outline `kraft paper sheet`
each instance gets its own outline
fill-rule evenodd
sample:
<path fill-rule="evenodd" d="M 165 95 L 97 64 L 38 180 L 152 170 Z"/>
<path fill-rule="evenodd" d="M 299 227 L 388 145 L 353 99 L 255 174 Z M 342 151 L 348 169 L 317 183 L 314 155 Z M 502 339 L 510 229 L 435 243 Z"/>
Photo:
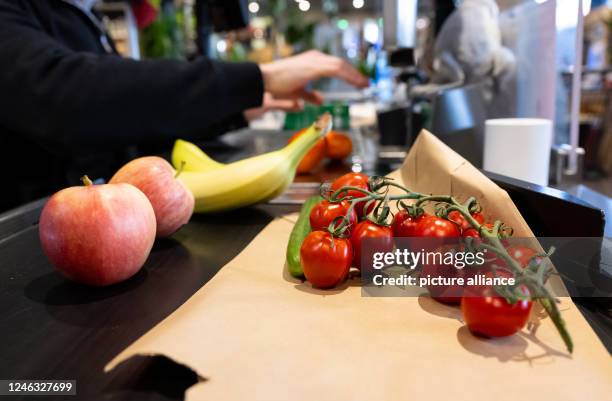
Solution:
<path fill-rule="evenodd" d="M 164 355 L 195 370 L 204 379 L 186 391 L 186 400 L 335 400 L 501 400 L 533 399 L 552 400 L 610 400 L 612 392 L 612 367 L 610 355 L 569 298 L 564 298 L 560 307 L 574 339 L 575 351 L 570 357 L 549 318 L 543 317 L 535 334 L 526 330 L 511 337 L 486 340 L 472 336 L 462 322 L 460 311 L 427 298 L 362 298 L 358 279 L 353 278 L 338 289 L 323 291 L 289 277 L 284 268 L 286 242 L 297 215 L 289 215 L 272 222 L 232 261 L 180 308 L 109 363 L 107 371 L 134 355 Z M 401 169 L 391 175 L 418 192 L 451 193 L 457 197 L 476 196 L 489 214 L 512 225 L 518 237 L 532 234 L 506 193 L 432 135 L 424 131 L 418 138 Z"/>

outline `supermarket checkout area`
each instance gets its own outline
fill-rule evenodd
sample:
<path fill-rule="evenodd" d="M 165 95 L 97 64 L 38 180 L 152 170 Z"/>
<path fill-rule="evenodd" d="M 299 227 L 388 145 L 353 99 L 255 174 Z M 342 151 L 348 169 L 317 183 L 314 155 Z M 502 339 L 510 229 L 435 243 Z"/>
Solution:
<path fill-rule="evenodd" d="M 377 146 L 376 130 L 351 130 L 355 151 L 348 161 L 324 164 L 310 175 L 300 176 L 285 194 L 267 204 L 218 214 L 197 215 L 171 239 L 159 241 L 142 271 L 126 282 L 93 292 L 87 287 L 68 282 L 55 273 L 40 249 L 37 223 L 45 198 L 0 215 L 0 311 L 4 317 L 0 325 L 4 339 L 11 345 L 0 352 L 5 368 L 11 367 L 11 374 L 21 377 L 69 378 L 78 380 L 79 395 L 91 399 L 118 400 L 129 399 L 154 400 L 183 399 L 185 389 L 200 380 L 194 372 L 163 357 L 136 357 L 110 372 L 104 372 L 103 367 L 110 359 L 177 309 L 234 257 L 273 219 L 298 210 L 303 199 L 318 191 L 320 183 L 349 171 L 359 170 L 372 174 L 385 174 L 398 167 L 403 157 L 400 153 L 387 153 L 373 159 L 366 158 Z M 507 191 L 537 236 L 602 237 L 605 223 L 602 211 L 567 193 L 488 173 L 490 178 Z M 221 162 L 228 162 L 282 147 L 294 131 L 245 129 L 227 134 L 214 141 L 200 144 L 210 156 Z M 575 298 L 580 310 L 608 350 L 612 352 L 612 318 L 608 296 Z M 609 261 L 601 261 L 600 271 L 609 271 Z M 612 296 L 610 276 L 603 279 Z M 580 285 L 571 290 L 580 292 Z M 379 148 L 374 154 L 382 155 Z"/>
<path fill-rule="evenodd" d="M 0 215 L 0 316 L 0 329 L 7 346 L 0 353 L 4 368 L 0 368 L 0 377 L 10 369 L 13 376 L 76 379 L 79 384 L 79 395 L 91 400 L 121 400 L 126 399 L 153 400 L 183 399 L 185 389 L 202 379 L 189 369 L 163 358 L 134 358 L 111 372 L 103 372 L 104 364 L 168 316 L 187 300 L 248 244 L 270 221 L 286 213 L 297 211 L 305 198 L 318 192 L 320 184 L 350 171 L 362 171 L 369 174 L 384 175 L 400 166 L 418 129 L 402 124 L 417 110 L 391 107 L 379 114 L 376 125 L 366 124 L 348 130 L 353 140 L 353 154 L 347 161 L 326 163 L 308 175 L 298 176 L 287 192 L 267 204 L 215 215 L 197 215 L 173 238 L 157 243 L 143 270 L 127 282 L 94 292 L 82 286 L 68 282 L 55 273 L 40 249 L 37 224 L 44 198 Z M 580 186 L 571 186 L 572 193 L 487 173 L 492 180 L 507 191 L 535 234 L 540 237 L 602 237 L 612 229 L 604 211 L 610 204 L 610 198 L 597 198 Z M 226 134 L 213 141 L 198 143 L 211 157 L 222 162 L 229 162 L 283 147 L 295 130 L 268 130 L 246 129 Z M 597 265 L 603 289 L 610 289 L 608 297 L 576 299 L 579 309 L 608 350 L 612 353 L 612 320 L 610 304 L 612 262 L 603 259 Z M 431 130 L 477 165 L 480 152 L 470 154 L 482 138 L 470 134 L 471 117 L 457 118 L 450 109 L 436 113 L 448 118 L 434 121 Z M 453 96 L 465 96 L 467 92 L 452 92 L 435 100 L 438 109 L 459 104 Z M 570 291 L 580 294 L 580 283 L 576 281 Z M 452 137 L 445 132 L 460 132 L 467 135 Z M 479 108 L 472 106 L 470 110 L 477 113 Z"/>

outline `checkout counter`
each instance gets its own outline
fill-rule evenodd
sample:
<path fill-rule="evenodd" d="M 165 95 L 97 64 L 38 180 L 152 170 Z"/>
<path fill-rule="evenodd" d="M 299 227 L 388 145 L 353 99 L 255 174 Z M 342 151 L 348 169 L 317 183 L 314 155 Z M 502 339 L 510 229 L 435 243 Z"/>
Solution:
<path fill-rule="evenodd" d="M 157 242 L 144 268 L 133 278 L 123 283 L 93 291 L 86 287 L 66 281 L 54 271 L 40 248 L 37 221 L 45 198 L 0 215 L 0 329 L 5 343 L 12 346 L 3 348 L 0 359 L 7 366 L 12 366 L 13 377 L 37 377 L 53 379 L 77 379 L 79 396 L 92 400 L 120 400 L 124 399 L 153 400 L 182 399 L 185 390 L 199 380 L 192 371 L 161 357 L 132 359 L 107 374 L 102 369 L 107 362 L 169 315 L 206 283 L 253 239 L 275 217 L 298 210 L 301 200 L 317 191 L 319 178 L 330 179 L 351 170 L 362 168 L 358 145 L 352 162 L 325 166 L 314 176 L 300 176 L 287 193 L 269 203 L 225 213 L 193 216 L 192 220 L 170 239 Z M 507 191 L 537 236 L 602 237 L 605 220 L 601 211 L 567 193 L 491 174 L 490 178 Z M 243 130 L 225 135 L 217 141 L 202 145 L 210 155 L 221 161 L 229 161 L 282 146 L 292 132 Z M 612 353 L 612 334 L 610 298 L 575 298 L 576 304 L 608 350 Z M 399 160 L 385 159 L 375 161 L 367 173 L 387 174 Z M 376 140 L 353 131 L 355 144 L 366 144 Z M 563 214 L 563 222 L 557 217 Z"/>
<path fill-rule="evenodd" d="M 309 176 L 299 176 L 286 193 L 268 203 L 229 212 L 206 215 L 194 215 L 190 222 L 171 238 L 157 241 L 145 267 L 135 276 L 124 283 L 95 290 L 67 281 L 54 271 L 41 249 L 38 236 L 38 218 L 46 199 L 41 199 L 0 215 L 0 331 L 6 346 L 0 353 L 2 364 L 10 366 L 13 377 L 77 380 L 79 398 L 94 400 L 136 399 L 143 401 L 183 399 L 185 389 L 200 380 L 193 371 L 162 357 L 135 357 L 110 372 L 103 372 L 106 363 L 177 309 L 243 249 L 273 218 L 298 210 L 304 199 L 317 192 L 320 182 L 330 180 L 350 171 L 363 171 L 369 174 L 384 175 L 397 168 L 405 153 L 391 147 L 379 149 L 380 139 L 377 130 L 358 129 L 351 131 L 355 147 L 352 159 L 344 163 L 328 164 Z M 569 193 L 493 174 L 486 174 L 508 193 L 535 234 L 540 237 L 603 237 L 606 222 L 603 212 Z M 222 162 L 229 162 L 284 146 L 293 131 L 247 130 L 227 134 L 215 141 L 200 145 L 214 158 Z M 612 354 L 612 320 L 610 294 L 605 298 L 580 297 L 580 286 L 575 284 L 573 293 L 577 306 L 606 347 Z M 408 2 L 384 1 L 390 16 L 402 14 L 388 7 L 399 7 Z M 405 62 L 411 58 L 401 49 L 404 38 L 394 44 L 399 45 L 398 61 Z M 457 100 L 440 97 L 435 104 L 442 109 Z M 437 121 L 440 125 L 436 132 L 455 129 L 444 125 L 446 121 Z M 393 44 L 393 31 L 385 33 L 387 42 Z M 388 118 L 398 118 L 392 112 Z M 600 267 L 610 271 L 610 265 Z"/>

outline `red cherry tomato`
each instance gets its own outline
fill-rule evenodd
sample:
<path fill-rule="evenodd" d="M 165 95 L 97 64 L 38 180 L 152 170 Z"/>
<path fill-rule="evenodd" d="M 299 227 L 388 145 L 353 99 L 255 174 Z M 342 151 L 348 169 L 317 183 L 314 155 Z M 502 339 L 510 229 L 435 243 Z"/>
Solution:
<path fill-rule="evenodd" d="M 483 213 L 479 212 L 475 212 L 471 213 L 472 216 L 479 224 L 483 224 L 485 220 Z"/>
<path fill-rule="evenodd" d="M 445 285 L 427 286 L 427 289 L 432 298 L 442 303 L 454 305 L 459 305 L 462 299 L 462 295 L 467 287 L 467 280 L 471 277 L 475 276 L 481 271 L 476 268 L 470 268 L 458 269 L 452 266 L 424 265 L 423 269 L 420 273 L 422 277 L 431 276 L 429 277 L 458 278 L 463 278 L 464 282 L 464 285 L 454 284 Z"/>
<path fill-rule="evenodd" d="M 474 228 L 471 227 L 465 230 L 462 230 L 462 236 L 465 237 L 472 237 L 476 238 L 480 237 L 480 235 L 479 231 Z M 493 223 L 481 223 L 483 229 L 487 229 L 487 230 L 491 231 L 493 227 Z"/>
<path fill-rule="evenodd" d="M 471 224 L 470 224 L 460 212 L 456 210 L 454 210 L 448 213 L 448 220 L 449 220 L 457 224 L 462 230 L 466 230 L 472 228 Z M 472 217 L 480 224 L 484 224 L 484 215 L 479 212 L 471 213 Z"/>
<path fill-rule="evenodd" d="M 467 282 L 471 278 L 482 272 L 482 267 L 476 264 L 459 266 L 450 264 L 445 264 L 443 259 L 435 259 L 423 264 L 423 269 L 420 273 L 421 277 L 438 277 L 450 280 L 463 278 L 463 284 L 458 284 L 455 280 L 451 283 L 447 284 L 428 285 L 427 289 L 432 298 L 441 303 L 459 305 L 464 291 L 468 287 Z M 461 252 L 465 251 L 458 240 L 457 243 L 445 244 L 433 250 L 444 255 L 449 252 Z"/>
<path fill-rule="evenodd" d="M 413 229 L 415 237 L 449 238 L 460 237 L 460 229 L 456 224 L 448 220 L 435 216 L 428 215 L 420 219 L 420 220 Z M 433 298 L 445 303 L 458 303 L 459 297 L 457 289 L 452 286 L 433 286 L 429 290 Z M 453 266 L 442 266 L 423 264 L 423 270 L 421 273 L 422 277 L 429 275 L 433 277 L 454 277 L 458 274 L 462 274 Z M 424 248 L 433 247 L 433 244 L 423 244 Z M 448 249 L 449 250 L 458 246 L 455 244 Z M 440 248 L 437 250 L 445 250 Z"/>
<path fill-rule="evenodd" d="M 418 237 L 428 237 L 443 238 L 460 237 L 461 233 L 459 227 L 454 223 L 448 220 L 435 216 L 424 216 L 418 223 L 414 229 L 414 235 Z"/>
<path fill-rule="evenodd" d="M 465 229 L 467 230 L 462 231 L 462 237 L 467 237 L 480 238 L 479 232 L 476 229 L 472 228 Z"/>
<path fill-rule="evenodd" d="M 341 217 L 347 215 L 350 205 L 349 201 L 343 201 L 336 203 L 334 203 L 324 200 L 314 206 L 310 214 L 310 223 L 313 231 L 319 230 L 326 231 L 329 226 L 337 217 Z M 354 208 L 349 216 L 350 227 L 349 225 L 349 232 L 357 222 L 357 216 Z M 336 227 L 340 224 L 339 220 L 335 227 Z"/>
<path fill-rule="evenodd" d="M 392 224 L 392 229 L 395 237 L 411 237 L 415 236 L 415 229 L 417 225 L 427 214 L 422 214 L 416 217 L 412 217 L 407 210 L 403 209 L 396 214 L 395 215 Z"/>
<path fill-rule="evenodd" d="M 482 224 L 482 226 L 483 227 L 489 231 L 491 231 L 492 230 L 494 225 L 492 224 L 494 223 L 486 223 Z"/>
<path fill-rule="evenodd" d="M 521 330 L 527 323 L 532 305 L 532 301 L 528 300 L 520 300 L 513 304 L 509 304 L 506 299 L 500 296 L 491 288 L 484 288 L 476 293 L 464 296 L 461 302 L 461 308 L 464 320 L 468 327 L 473 333 L 489 337 L 501 337 L 511 335 Z M 524 288 L 525 293 L 528 294 L 528 290 Z"/>
<path fill-rule="evenodd" d="M 330 288 L 335 286 L 342 282 L 346 277 L 352 264 L 353 254 L 353 250 L 349 239 L 333 237 L 329 232 L 323 231 L 314 231 L 309 234 L 305 238 L 300 249 L 300 258 L 306 279 L 315 287 L 322 288 Z"/>
<path fill-rule="evenodd" d="M 507 246 L 506 250 L 511 257 L 519 263 L 523 268 L 527 267 L 532 257 L 537 256 L 537 252 L 531 248 L 525 246 L 515 245 L 510 245 L 512 246 Z M 501 271 L 510 271 L 505 261 L 495 254 L 494 256 L 487 261 L 486 266 L 487 270 L 491 270 L 493 266 L 499 269 L 504 269 Z M 537 258 L 538 262 L 540 261 L 540 258 Z"/>
<path fill-rule="evenodd" d="M 392 252 L 394 247 L 393 234 L 391 227 L 381 226 L 368 220 L 365 220 L 357 224 L 352 234 L 350 239 L 354 252 L 354 265 L 361 269 L 362 265 L 362 260 L 371 261 L 375 252 Z M 364 246 L 364 239 L 370 239 Z"/>
<path fill-rule="evenodd" d="M 404 220 L 411 217 L 409 212 L 405 209 L 402 209 L 396 213 L 393 218 L 392 225 L 392 229 L 394 233 L 395 234 L 397 227 L 399 227 Z"/>
<path fill-rule="evenodd" d="M 537 253 L 534 249 L 524 246 L 514 245 L 510 245 L 512 246 L 506 247 L 507 251 L 512 258 L 519 262 L 522 267 L 527 267 L 530 261 L 533 257 L 537 255 Z M 537 260 L 541 258 L 536 258 Z"/>
<path fill-rule="evenodd" d="M 368 184 L 369 177 L 367 175 L 360 173 L 348 173 L 334 180 L 331 186 L 331 191 L 334 192 L 343 187 L 347 186 L 351 186 L 367 190 L 369 189 Z M 356 190 L 349 190 L 343 197 L 361 198 L 367 196 L 363 193 Z M 359 202 L 355 207 L 357 214 L 360 218 L 364 216 L 364 208 L 366 201 L 362 202 Z M 374 207 L 373 203 L 368 210 L 368 214 Z"/>

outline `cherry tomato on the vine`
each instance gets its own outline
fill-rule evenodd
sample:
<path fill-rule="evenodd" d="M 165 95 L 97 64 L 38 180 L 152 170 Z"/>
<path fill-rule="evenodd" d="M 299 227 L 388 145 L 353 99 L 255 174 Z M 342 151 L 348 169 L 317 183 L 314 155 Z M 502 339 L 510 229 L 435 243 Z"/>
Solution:
<path fill-rule="evenodd" d="M 449 220 L 457 224 L 462 230 L 466 230 L 472 228 L 472 226 L 466 218 L 457 210 L 454 210 L 448 213 L 448 220 Z M 484 224 L 484 215 L 479 212 L 475 212 L 470 215 L 480 224 Z"/>
<path fill-rule="evenodd" d="M 419 215 L 415 217 L 411 216 L 407 210 L 403 209 L 396 214 L 393 219 L 392 226 L 393 233 L 395 237 L 411 237 L 415 236 L 415 229 L 417 225 L 423 218 L 427 216 L 425 213 Z"/>
<path fill-rule="evenodd" d="M 414 236 L 421 237 L 449 238 L 456 237 L 460 237 L 461 233 L 459 228 L 455 223 L 437 216 L 433 216 L 429 215 L 422 218 L 418 223 L 414 229 Z"/>
<path fill-rule="evenodd" d="M 392 229 L 395 235 L 395 233 L 397 228 L 402 222 L 408 218 L 411 218 L 411 216 L 407 209 L 401 209 L 393 216 L 392 227 Z"/>
<path fill-rule="evenodd" d="M 313 231 L 320 230 L 325 231 L 334 220 L 338 217 L 346 216 L 350 207 L 350 203 L 344 200 L 340 202 L 334 203 L 324 200 L 315 205 L 311 211 L 310 216 L 310 224 Z M 349 215 L 349 233 L 357 222 L 357 216 L 354 208 Z M 340 220 L 333 226 L 337 227 L 340 223 Z"/>
<path fill-rule="evenodd" d="M 300 258 L 306 279 L 315 287 L 322 288 L 328 288 L 336 286 L 346 278 L 353 260 L 353 250 L 350 241 L 345 238 L 333 237 L 329 232 L 323 231 L 313 231 L 306 236 L 300 249 Z"/>
<path fill-rule="evenodd" d="M 520 266 L 524 268 L 527 267 L 530 261 L 538 253 L 533 249 L 525 246 L 519 245 L 511 245 L 506 247 L 506 249 L 511 258 L 512 258 L 518 262 Z M 506 263 L 502 258 L 497 255 L 495 255 L 488 260 L 485 267 L 490 270 L 495 267 L 509 273 L 510 271 Z M 536 261 L 540 262 L 541 258 L 537 257 Z"/>
<path fill-rule="evenodd" d="M 486 223 L 482 224 L 482 226 L 483 227 L 490 231 L 493 229 L 494 225 L 493 223 Z"/>
<path fill-rule="evenodd" d="M 501 337 L 511 335 L 521 330 L 527 322 L 533 302 L 530 300 L 520 300 L 513 304 L 508 303 L 506 299 L 497 294 L 493 288 L 488 287 L 479 289 L 477 292 L 464 296 L 461 302 L 461 308 L 464 320 L 468 327 L 473 333 L 489 337 Z M 525 287 L 523 290 L 526 295 L 530 294 Z"/>
<path fill-rule="evenodd" d="M 350 186 L 359 188 L 365 190 L 369 190 L 368 183 L 369 177 L 362 173 L 348 173 L 334 180 L 331 186 L 331 191 L 334 192 L 343 187 Z M 361 198 L 366 196 L 368 196 L 361 192 L 356 190 L 349 190 L 343 197 Z M 364 216 L 365 201 L 356 204 L 355 209 L 359 218 Z M 369 213 L 374 207 L 374 203 L 368 209 Z"/>
<path fill-rule="evenodd" d="M 515 245 L 511 245 L 506 248 L 509 255 L 514 259 L 519 262 L 522 267 L 527 267 L 530 261 L 533 257 L 537 255 L 537 252 L 533 249 L 525 246 Z M 537 262 L 541 258 L 536 258 Z"/>
<path fill-rule="evenodd" d="M 478 230 L 474 228 L 471 227 L 467 229 L 462 231 L 462 236 L 465 237 L 472 237 L 476 238 L 481 237 L 481 236 Z M 481 224 L 482 229 L 486 229 L 486 230 L 490 231 L 494 228 L 492 223 L 481 223 Z"/>
<path fill-rule="evenodd" d="M 393 234 L 391 227 L 379 225 L 369 220 L 365 220 L 357 224 L 353 231 L 350 239 L 354 252 L 354 266 L 361 269 L 364 258 L 367 263 L 371 263 L 374 252 L 392 252 L 394 247 Z M 365 239 L 368 239 L 367 244 L 363 244 Z"/>
<path fill-rule="evenodd" d="M 462 237 L 467 237 L 480 238 L 480 234 L 479 234 L 478 230 L 477 230 L 473 228 L 469 228 L 467 229 L 462 231 Z"/>
<path fill-rule="evenodd" d="M 457 305 L 461 302 L 463 292 L 469 278 L 473 277 L 482 270 L 476 265 L 466 265 L 462 267 L 450 264 L 446 264 L 441 260 L 436 260 L 435 258 L 427 263 L 423 263 L 422 270 L 419 276 L 424 278 L 428 277 L 435 278 L 439 277 L 450 280 L 462 278 L 464 284 L 461 285 L 456 282 L 445 284 L 428 285 L 427 289 L 432 298 L 443 303 Z M 435 251 L 444 254 L 451 252 L 458 252 L 457 245 L 453 244 L 448 244 L 438 247 Z"/>

